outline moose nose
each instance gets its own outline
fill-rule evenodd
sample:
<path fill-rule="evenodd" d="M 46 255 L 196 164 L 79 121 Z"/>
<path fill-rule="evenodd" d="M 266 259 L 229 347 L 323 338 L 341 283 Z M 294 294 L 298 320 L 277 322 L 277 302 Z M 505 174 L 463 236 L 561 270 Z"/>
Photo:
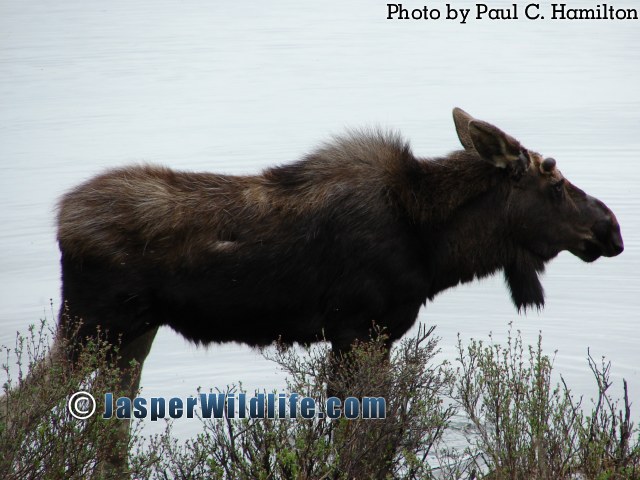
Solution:
<path fill-rule="evenodd" d="M 601 243 L 604 248 L 603 254 L 609 257 L 616 256 L 623 252 L 624 246 L 619 224 L 613 219 L 611 220 L 600 220 L 593 225 L 592 230 L 597 240 Z"/>
<path fill-rule="evenodd" d="M 618 255 L 624 251 L 624 245 L 619 225 L 616 224 L 612 235 L 611 242 L 612 247 L 613 255 L 614 256 Z"/>

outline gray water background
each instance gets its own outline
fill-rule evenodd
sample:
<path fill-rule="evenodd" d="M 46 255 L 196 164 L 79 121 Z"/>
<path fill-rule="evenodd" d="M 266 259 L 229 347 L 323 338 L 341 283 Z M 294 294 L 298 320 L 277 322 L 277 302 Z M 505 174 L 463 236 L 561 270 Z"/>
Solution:
<path fill-rule="evenodd" d="M 464 25 L 451 21 L 387 21 L 385 3 L 371 1 L 325 2 L 102 1 L 72 0 L 61 2 L 0 2 L 0 344 L 13 345 L 15 334 L 45 315 L 51 320 L 50 298 L 59 308 L 59 255 L 55 241 L 55 204 L 64 191 L 106 168 L 141 162 L 158 163 L 180 169 L 246 174 L 299 158 L 320 142 L 346 128 L 378 126 L 400 130 L 418 155 L 440 155 L 459 148 L 450 113 L 455 105 L 504 129 L 530 148 L 556 158 L 565 177 L 604 202 L 619 216 L 626 247 L 624 255 L 587 265 L 565 252 L 549 265 L 544 280 L 548 304 L 542 312 L 517 315 L 500 276 L 449 290 L 422 309 L 419 321 L 436 325 L 444 358 L 454 358 L 457 333 L 463 337 L 505 339 L 509 321 L 532 344 L 542 330 L 545 351 L 556 354 L 555 366 L 578 394 L 592 395 L 593 383 L 585 360 L 588 347 L 596 358 L 604 355 L 613 363 L 614 390 L 621 395 L 621 377 L 629 379 L 631 398 L 637 406 L 640 396 L 638 312 L 640 305 L 640 22 L 597 21 L 472 21 Z M 189 396 L 200 386 L 208 390 L 241 380 L 247 389 L 285 389 L 284 375 L 250 348 L 234 344 L 195 348 L 167 328 L 160 331 L 144 369 L 142 381 L 144 396 Z M 175 427 L 179 435 L 191 435 L 199 430 L 196 420 L 180 420 Z M 640 7 L 637 1 L 622 1 L 617 6 Z M 427 5 L 444 8 L 445 1 Z M 162 426 L 148 425 L 149 433 Z"/>

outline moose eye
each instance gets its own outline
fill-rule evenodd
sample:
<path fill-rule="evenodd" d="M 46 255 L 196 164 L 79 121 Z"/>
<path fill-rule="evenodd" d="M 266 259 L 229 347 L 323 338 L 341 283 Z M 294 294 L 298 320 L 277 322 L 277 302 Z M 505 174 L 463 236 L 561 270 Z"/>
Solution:
<path fill-rule="evenodd" d="M 565 181 L 566 180 L 562 179 L 552 184 L 552 190 L 556 198 L 563 198 Z"/>

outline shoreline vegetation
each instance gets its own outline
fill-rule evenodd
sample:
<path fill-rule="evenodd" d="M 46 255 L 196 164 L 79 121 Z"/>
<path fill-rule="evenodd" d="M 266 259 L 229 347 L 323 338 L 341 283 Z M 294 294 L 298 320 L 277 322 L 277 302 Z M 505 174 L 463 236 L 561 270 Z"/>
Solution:
<path fill-rule="evenodd" d="M 50 362 L 49 347 L 55 334 L 44 319 L 22 336 L 18 333 L 15 348 L 2 347 L 3 394 L 0 400 L 0 479 L 74 479 L 97 478 L 172 479 L 220 478 L 225 479 L 552 479 L 640 479 L 640 434 L 633 424 L 626 380 L 622 386 L 620 399 L 614 397 L 610 363 L 595 360 L 588 352 L 585 368 L 590 368 L 598 393 L 590 402 L 574 395 L 562 376 L 557 384 L 552 382 L 553 358 L 543 352 L 541 333 L 536 345 L 525 345 L 519 332 L 509 325 L 507 340 L 502 345 L 489 336 L 487 340 L 458 341 L 457 358 L 451 362 L 438 360 L 438 339 L 425 327 L 398 342 L 387 357 L 384 331 L 373 330 L 370 341 L 358 342 L 350 353 L 337 360 L 340 366 L 337 376 L 328 346 L 319 343 L 296 350 L 277 345 L 261 352 L 287 374 L 287 390 L 315 398 L 322 409 L 327 399 L 326 384 L 331 372 L 337 389 L 357 398 L 374 395 L 386 398 L 387 418 L 383 420 L 243 418 L 201 419 L 200 433 L 184 442 L 173 435 L 170 420 L 163 433 L 144 438 L 141 420 L 132 422 L 131 437 L 123 437 L 113 420 L 103 420 L 100 412 L 86 420 L 78 420 L 69 413 L 65 402 L 74 391 L 89 390 L 98 399 L 108 392 L 116 394 L 121 372 L 116 365 L 118 348 L 96 337 L 83 345 L 77 363 Z M 105 456 L 105 444 L 112 451 L 128 449 L 129 466 L 114 468 Z M 228 386 L 227 392 L 246 393 L 241 384 Z"/>

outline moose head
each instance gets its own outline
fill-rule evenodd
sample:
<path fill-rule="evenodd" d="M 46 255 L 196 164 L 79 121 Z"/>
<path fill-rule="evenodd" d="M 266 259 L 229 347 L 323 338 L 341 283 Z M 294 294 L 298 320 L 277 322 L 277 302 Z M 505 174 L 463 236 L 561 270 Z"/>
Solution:
<path fill-rule="evenodd" d="M 504 172 L 503 188 L 505 192 L 501 199 L 505 203 L 500 210 L 508 227 L 509 243 L 514 249 L 509 262 L 504 267 L 505 278 L 510 288 L 514 302 L 518 308 L 534 305 L 541 306 L 544 302 L 542 287 L 538 279 L 538 273 L 543 270 L 545 263 L 563 251 L 568 251 L 586 262 L 592 262 L 602 256 L 609 257 L 619 255 L 624 248 L 619 224 L 613 212 L 601 201 L 587 194 L 564 177 L 558 167 L 555 159 L 545 157 L 524 147 L 515 139 L 498 128 L 486 122 L 475 119 L 461 109 L 455 108 L 453 115 L 458 136 L 466 152 Z"/>

